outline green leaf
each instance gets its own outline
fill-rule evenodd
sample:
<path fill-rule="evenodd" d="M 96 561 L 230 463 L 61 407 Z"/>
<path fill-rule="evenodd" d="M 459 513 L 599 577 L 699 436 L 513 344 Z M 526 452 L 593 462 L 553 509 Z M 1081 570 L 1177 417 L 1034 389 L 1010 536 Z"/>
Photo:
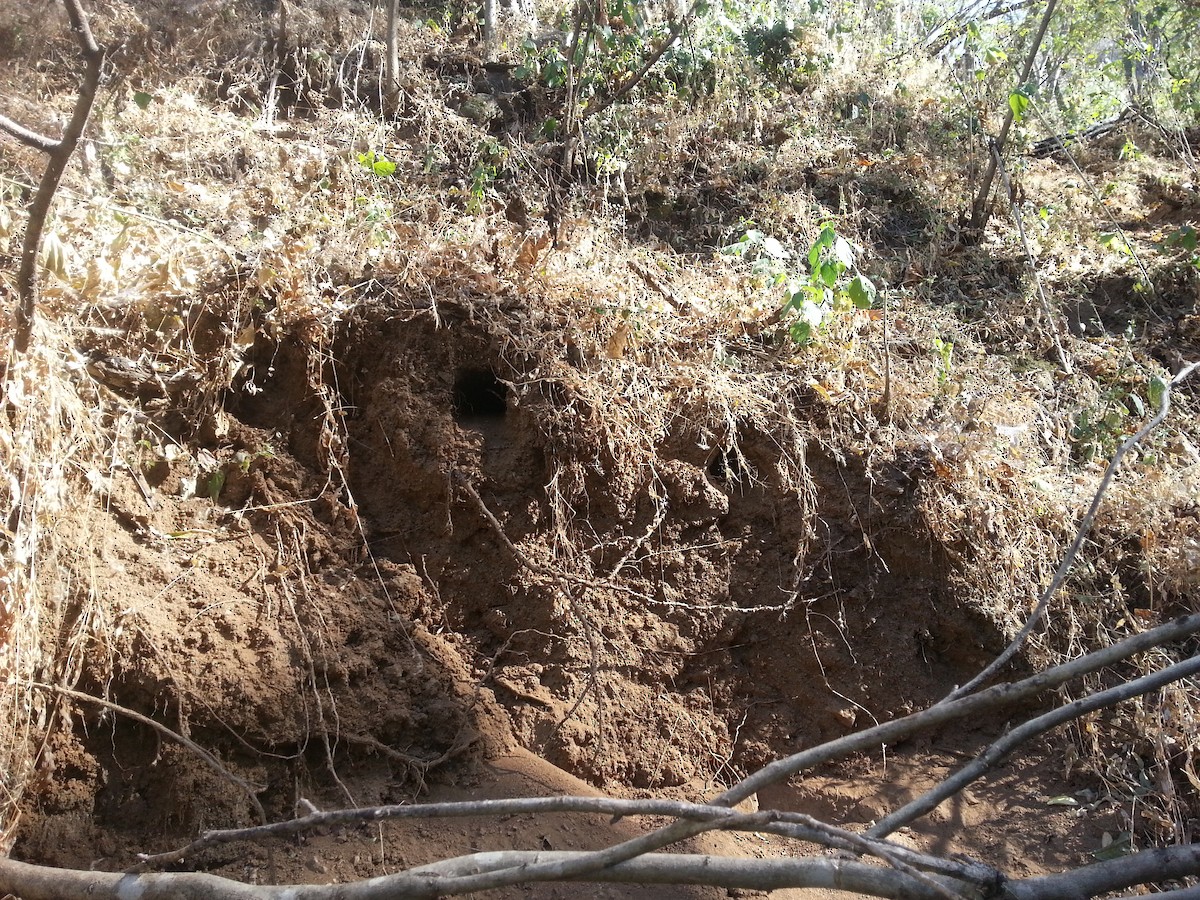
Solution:
<path fill-rule="evenodd" d="M 1131 255 L 1131 251 L 1127 242 L 1121 233 L 1116 231 L 1106 231 L 1100 233 L 1099 238 L 1101 245 L 1108 249 Z"/>
<path fill-rule="evenodd" d="M 390 177 L 394 175 L 396 170 L 396 164 L 384 158 L 379 158 L 372 165 L 372 170 L 375 175 L 381 177 Z"/>
<path fill-rule="evenodd" d="M 1031 101 L 1029 96 L 1021 90 L 1017 90 L 1009 95 L 1009 105 L 1016 122 L 1022 121 Z"/>
<path fill-rule="evenodd" d="M 134 93 L 133 98 L 135 103 L 140 109 L 145 110 L 148 108 L 153 99 L 152 95 L 148 93 L 140 91 Z"/>
<path fill-rule="evenodd" d="M 226 481 L 226 473 L 222 470 L 218 469 L 211 474 L 207 480 L 206 485 L 206 492 L 210 500 L 214 502 L 218 500 L 222 490 Z"/>
<path fill-rule="evenodd" d="M 1165 242 L 1166 246 L 1170 248 L 1181 248 L 1190 252 L 1196 252 L 1198 245 L 1198 234 L 1196 228 L 1189 225 L 1184 225 L 1168 236 Z"/>
<path fill-rule="evenodd" d="M 803 320 L 798 320 L 791 323 L 789 327 L 789 334 L 796 343 L 805 344 L 811 341 L 812 337 L 812 326 L 807 322 Z"/>
<path fill-rule="evenodd" d="M 855 307 L 862 309 L 868 309 L 872 306 L 877 292 L 875 287 L 868 277 L 859 274 L 851 281 L 847 289 L 847 293 Z"/>
<path fill-rule="evenodd" d="M 1092 856 L 1098 860 L 1103 861 L 1118 859 L 1133 853 L 1131 837 L 1130 833 L 1123 832 L 1113 839 L 1106 831 L 1104 841 L 1101 848 L 1092 852 Z"/>
<path fill-rule="evenodd" d="M 1147 393 L 1148 398 L 1153 406 L 1160 408 L 1168 387 L 1167 381 L 1158 376 L 1153 376 L 1150 380 Z"/>

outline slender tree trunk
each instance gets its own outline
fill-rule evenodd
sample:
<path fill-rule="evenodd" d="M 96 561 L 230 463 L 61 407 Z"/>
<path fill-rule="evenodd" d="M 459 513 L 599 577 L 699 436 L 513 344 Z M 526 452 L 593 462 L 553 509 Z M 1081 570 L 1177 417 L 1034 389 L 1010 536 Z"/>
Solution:
<path fill-rule="evenodd" d="M 64 0 L 72 31 L 75 35 L 85 61 L 85 69 L 73 113 L 59 140 L 48 139 L 22 129 L 4 128 L 18 139 L 47 153 L 49 159 L 30 208 L 23 240 L 20 266 L 17 279 L 18 301 L 15 319 L 14 351 L 21 356 L 28 350 L 37 300 L 37 264 L 45 225 L 55 193 L 88 120 L 98 90 L 105 51 L 95 41 L 86 15 L 79 0 Z M 1 125 L 12 124 L 5 120 Z"/>
<path fill-rule="evenodd" d="M 485 61 L 493 60 L 497 51 L 497 31 L 498 19 L 497 0 L 484 0 L 483 13 L 483 32 Z"/>
<path fill-rule="evenodd" d="M 399 93 L 398 69 L 397 25 L 399 14 L 399 0 L 389 0 L 387 24 L 386 47 L 386 85 L 385 89 L 386 97 L 389 101 L 394 99 Z"/>
<path fill-rule="evenodd" d="M 991 212 L 991 207 L 989 203 L 991 191 L 998 169 L 998 158 L 1003 152 L 1015 115 L 1010 104 L 999 134 L 994 142 L 994 152 L 989 153 L 989 162 L 981 185 L 972 206 L 970 225 L 973 231 L 981 232 L 986 225 Z M 1048 0 L 1047 6 L 1019 77 L 1018 86 L 1023 85 L 1027 82 L 1056 7 L 1058 0 Z"/>

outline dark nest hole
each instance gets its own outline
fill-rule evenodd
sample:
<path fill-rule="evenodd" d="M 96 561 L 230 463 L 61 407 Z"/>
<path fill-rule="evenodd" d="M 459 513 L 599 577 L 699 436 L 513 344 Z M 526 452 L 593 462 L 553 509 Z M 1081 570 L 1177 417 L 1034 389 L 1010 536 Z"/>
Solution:
<path fill-rule="evenodd" d="M 506 415 L 508 407 L 508 388 L 490 369 L 480 368 L 468 368 L 459 371 L 455 380 L 453 394 L 453 413 L 456 421 L 481 418 L 501 418 Z"/>
<path fill-rule="evenodd" d="M 728 450 L 722 450 L 714 455 L 709 462 L 707 468 L 708 476 L 713 482 L 727 486 L 741 483 L 743 476 L 743 465 L 738 453 Z"/>

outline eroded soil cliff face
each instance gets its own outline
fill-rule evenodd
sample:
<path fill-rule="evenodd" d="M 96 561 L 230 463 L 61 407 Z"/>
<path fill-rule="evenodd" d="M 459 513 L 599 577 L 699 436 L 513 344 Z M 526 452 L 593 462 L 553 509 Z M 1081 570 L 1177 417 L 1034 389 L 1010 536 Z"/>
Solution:
<path fill-rule="evenodd" d="M 700 798 L 776 757 L 927 705 L 973 674 L 1003 643 L 972 566 L 931 527 L 922 494 L 934 470 L 917 452 L 867 460 L 813 438 L 805 420 L 821 414 L 803 393 L 737 401 L 776 417 L 737 416 L 730 394 L 686 392 L 635 442 L 621 423 L 651 424 L 630 366 L 554 344 L 551 328 L 518 309 L 446 303 L 438 310 L 378 304 L 355 320 L 322 366 L 298 340 L 270 348 L 259 393 L 228 403 L 205 449 L 137 459 L 98 491 L 98 505 L 62 518 L 77 586 L 62 627 L 101 635 L 77 666 L 80 689 L 158 718 L 219 757 L 230 773 L 252 784 L 271 818 L 287 817 L 302 798 L 323 806 L 582 789 L 578 778 L 608 793 Z M 69 714 L 73 725 L 42 748 L 34 809 L 22 828 L 17 854 L 56 865 L 122 868 L 133 856 L 183 844 L 200 829 L 253 822 L 247 791 L 149 728 L 100 708 Z M 597 846 L 613 834 L 602 823 L 553 825 L 532 818 L 459 827 L 436 824 L 349 831 L 285 849 L 282 874 L 293 881 L 351 878 L 473 848 Z M 916 792 L 1003 723 L 976 723 L 963 732 L 885 749 L 779 787 L 762 804 L 867 822 Z M 1035 757 L 993 787 L 913 831 L 913 841 L 1008 847 L 1024 869 L 1074 858 L 1099 836 L 1077 829 L 1064 841 L 1039 800 L 1067 789 Z M 260 878 L 262 848 L 209 852 L 203 864 Z M 702 847 L 749 854 L 778 852 L 770 842 L 716 837 Z"/>
<path fill-rule="evenodd" d="M 24 593 L 0 570 L 3 640 L 24 653 L 20 670 L 94 699 L 23 686 L 0 696 L 16 715 L 0 749 L 33 772 L 3 796 L 0 852 L 55 865 L 116 870 L 218 828 L 294 816 L 295 810 L 563 792 L 706 799 L 771 760 L 927 706 L 978 672 L 1027 616 L 1095 491 L 1099 464 L 1149 413 L 1147 386 L 1200 353 L 1197 267 L 1162 232 L 1196 220 L 1194 176 L 1147 123 L 1066 161 L 1025 160 L 1021 190 L 1041 219 L 1039 273 L 999 215 L 983 236 L 959 228 L 979 148 L 951 145 L 957 99 L 880 87 L 877 74 L 679 105 L 676 93 L 639 99 L 619 120 L 642 137 L 600 178 L 597 143 L 563 172 L 558 90 L 485 64 L 467 40 L 420 17 L 401 25 L 401 109 L 382 109 L 370 8 L 336 1 L 289 4 L 291 46 L 279 47 L 262 3 L 96 2 L 94 25 L 117 71 L 86 163 L 70 169 L 54 216 L 64 267 L 44 273 L 34 353 L 6 373 L 0 456 L 27 481 L 0 482 L 0 506 L 41 544 Z M 1123 831 L 1140 846 L 1181 840 L 1195 812 L 1191 693 L 1181 690 L 1032 747 L 898 836 L 926 850 L 977 854 L 1014 875 L 1079 866 Z M 1049 626 L 1013 671 L 1078 654 L 1196 607 L 1200 551 L 1200 459 L 1196 391 L 1179 390 L 1175 414 L 1116 482 Z M 342 829 L 276 846 L 280 882 L 361 879 L 472 850 L 600 848 L 653 822 L 518 816 Z M 1001 715 L 847 758 L 764 791 L 754 802 L 854 826 L 877 820 L 935 784 L 1011 724 Z M 828 226 L 882 291 L 871 309 L 831 303 L 814 342 L 792 341 L 776 278 L 725 248 L 770 233 L 795 275 Z M 31 125 L 71 113 L 76 44 L 61 24 L 0 3 L 0 83 Z M 269 877 L 262 845 L 209 850 L 186 864 L 257 882 Z M 691 848 L 747 856 L 795 854 L 796 846 L 755 835 L 710 835 Z M 660 897 L 661 891 L 572 886 L 498 891 L 504 897 Z M 1090 180 L 1140 256 L 1136 267 L 1097 229 Z M 0 234 L 0 309 L 15 309 L 15 230 Z M 5 141 L 0 160 L 15 171 L 40 172 L 41 154 Z M 127 715 L 131 710 L 165 724 L 191 746 Z M 868 115 L 828 116 L 874 95 Z"/>

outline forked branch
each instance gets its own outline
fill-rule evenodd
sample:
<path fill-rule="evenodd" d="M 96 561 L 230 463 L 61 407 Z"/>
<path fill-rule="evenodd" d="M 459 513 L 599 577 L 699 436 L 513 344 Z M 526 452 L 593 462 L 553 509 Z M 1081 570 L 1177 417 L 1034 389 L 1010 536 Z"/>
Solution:
<path fill-rule="evenodd" d="M 22 245 L 21 261 L 17 282 L 18 292 L 13 349 L 18 356 L 26 354 L 30 341 L 37 300 L 37 264 L 46 222 L 53 199 L 67 165 L 77 146 L 91 112 L 99 86 L 105 51 L 95 41 L 86 15 L 79 0 L 63 0 L 72 31 L 75 35 L 85 62 L 84 72 L 72 115 L 59 140 L 51 139 L 29 130 L 8 119 L 0 120 L 0 129 L 18 140 L 47 154 L 47 165 L 30 207 Z"/>

